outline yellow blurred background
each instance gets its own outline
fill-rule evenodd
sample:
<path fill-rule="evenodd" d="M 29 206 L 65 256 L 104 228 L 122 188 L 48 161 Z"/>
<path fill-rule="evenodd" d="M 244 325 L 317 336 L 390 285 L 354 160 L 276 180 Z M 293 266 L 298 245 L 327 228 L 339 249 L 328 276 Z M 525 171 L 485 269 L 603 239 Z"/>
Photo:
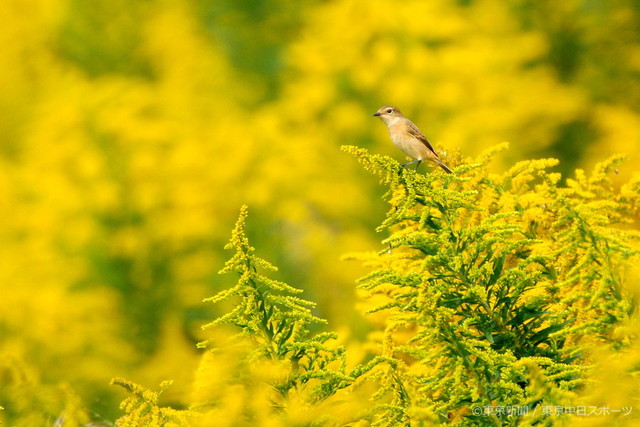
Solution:
<path fill-rule="evenodd" d="M 390 142 L 384 126 L 371 114 L 384 104 L 397 104 L 444 154 L 470 156 L 505 140 L 512 146 L 494 167 L 504 170 L 517 161 L 534 157 L 558 157 L 563 177 L 616 153 L 627 153 L 630 159 L 618 173 L 623 181 L 640 167 L 640 3 L 635 0 L 440 0 L 426 1 L 352 0 L 312 1 L 264 0 L 2 0 L 0 8 L 0 358 L 0 402 L 9 418 L 32 407 L 55 414 L 58 409 L 48 406 L 41 390 L 66 382 L 97 418 L 116 419 L 122 394 L 107 385 L 117 375 L 150 386 L 174 378 L 168 397 L 178 406 L 190 387 L 199 355 L 200 326 L 221 313 L 200 301 L 232 283 L 233 278 L 216 275 L 228 255 L 223 248 L 242 203 L 250 205 L 249 235 L 259 254 L 281 268 L 277 278 L 305 289 L 304 298 L 318 302 L 317 314 L 348 339 L 362 339 L 368 327 L 355 306 L 355 279 L 365 273 L 361 266 L 339 260 L 344 252 L 380 249 L 381 236 L 372 231 L 385 215 L 378 185 L 339 146 L 350 143 L 404 160 Z"/>

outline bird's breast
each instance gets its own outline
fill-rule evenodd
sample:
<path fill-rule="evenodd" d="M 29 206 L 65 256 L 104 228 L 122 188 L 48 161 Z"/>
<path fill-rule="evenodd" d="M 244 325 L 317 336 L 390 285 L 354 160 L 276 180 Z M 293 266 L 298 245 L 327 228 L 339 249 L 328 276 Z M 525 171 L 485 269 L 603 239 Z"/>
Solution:
<path fill-rule="evenodd" d="M 429 158 L 429 151 L 423 143 L 408 133 L 405 126 L 401 123 L 397 125 L 388 127 L 391 139 L 395 146 L 405 153 L 405 154 L 414 159 L 425 160 L 423 159 Z"/>

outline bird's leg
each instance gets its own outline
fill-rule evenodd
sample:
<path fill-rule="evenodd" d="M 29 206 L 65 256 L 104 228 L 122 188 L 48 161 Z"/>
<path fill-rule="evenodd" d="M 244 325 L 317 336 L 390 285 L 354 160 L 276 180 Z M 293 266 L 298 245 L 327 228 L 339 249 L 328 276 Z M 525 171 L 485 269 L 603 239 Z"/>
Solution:
<path fill-rule="evenodd" d="M 414 160 L 409 162 L 407 162 L 400 165 L 403 167 L 403 168 L 408 166 L 409 165 L 413 164 L 417 162 L 418 163 L 418 167 L 421 162 L 421 160 Z M 417 170 L 417 165 L 416 168 Z"/>
<path fill-rule="evenodd" d="M 418 171 L 417 170 L 420 165 L 422 161 L 423 160 L 419 160 L 418 158 L 416 166 L 414 170 Z"/>

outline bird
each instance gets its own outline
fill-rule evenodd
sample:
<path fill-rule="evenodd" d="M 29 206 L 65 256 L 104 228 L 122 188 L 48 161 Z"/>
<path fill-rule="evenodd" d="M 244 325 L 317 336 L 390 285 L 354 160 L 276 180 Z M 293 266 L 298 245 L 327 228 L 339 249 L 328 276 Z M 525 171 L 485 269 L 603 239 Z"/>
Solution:
<path fill-rule="evenodd" d="M 447 173 L 452 175 L 453 171 L 443 163 L 429 141 L 422 133 L 415 124 L 403 115 L 396 106 L 387 105 L 380 108 L 373 116 L 380 117 L 387 127 L 393 144 L 408 156 L 415 160 L 402 164 L 403 168 L 416 162 L 415 170 L 425 160 L 431 160 L 442 168 Z"/>

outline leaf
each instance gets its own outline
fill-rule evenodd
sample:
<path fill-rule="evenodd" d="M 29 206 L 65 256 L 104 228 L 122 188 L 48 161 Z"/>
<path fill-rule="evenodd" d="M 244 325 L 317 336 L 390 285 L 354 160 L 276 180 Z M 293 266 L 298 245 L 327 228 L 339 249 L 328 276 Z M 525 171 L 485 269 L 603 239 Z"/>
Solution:
<path fill-rule="evenodd" d="M 530 339 L 534 346 L 539 344 L 549 338 L 550 335 L 563 329 L 567 325 L 575 321 L 577 319 L 573 318 L 559 324 L 553 325 L 543 329 L 535 333 Z"/>
<path fill-rule="evenodd" d="M 501 275 L 505 259 L 505 255 L 504 254 L 500 255 L 494 263 L 493 273 L 489 278 L 489 279 L 487 283 L 487 287 L 489 287 L 495 284 Z"/>
<path fill-rule="evenodd" d="M 516 313 L 506 324 L 511 326 L 522 325 L 528 320 L 533 318 L 537 318 L 541 319 L 543 315 L 551 313 L 548 311 L 541 310 L 537 308 L 528 307 L 524 306 L 525 307 L 520 307 Z"/>

